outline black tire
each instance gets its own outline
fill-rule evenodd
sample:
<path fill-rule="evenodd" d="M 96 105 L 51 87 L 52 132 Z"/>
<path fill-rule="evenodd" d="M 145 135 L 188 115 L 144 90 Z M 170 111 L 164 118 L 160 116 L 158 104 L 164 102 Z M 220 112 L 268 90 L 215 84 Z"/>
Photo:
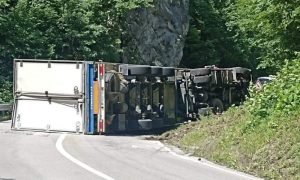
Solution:
<path fill-rule="evenodd" d="M 199 94 L 200 98 L 201 96 L 201 101 L 203 102 L 207 102 L 209 98 L 209 96 L 207 92 L 205 91 L 200 93 Z"/>
<path fill-rule="evenodd" d="M 219 99 L 217 98 L 215 98 L 210 101 L 210 105 L 212 108 L 213 113 L 215 114 L 219 114 L 223 112 L 224 110 L 224 106 L 223 102 Z"/>
<path fill-rule="evenodd" d="M 234 67 L 233 69 L 236 73 L 241 74 L 246 74 L 250 73 L 250 70 L 246 68 L 238 67 Z"/>
<path fill-rule="evenodd" d="M 140 119 L 139 118 L 138 123 L 141 129 L 145 130 L 149 130 L 152 129 L 152 120 L 150 119 Z"/>
<path fill-rule="evenodd" d="M 206 68 L 199 68 L 197 69 L 191 69 L 190 72 L 191 76 L 202 76 L 209 75 L 211 71 L 210 69 Z"/>
<path fill-rule="evenodd" d="M 196 84 L 198 84 L 209 83 L 211 80 L 211 76 L 196 76 L 193 78 L 193 82 Z"/>
<path fill-rule="evenodd" d="M 175 69 L 172 67 L 162 67 L 162 75 L 165 76 L 175 76 Z"/>
<path fill-rule="evenodd" d="M 161 72 L 163 71 L 162 68 L 163 67 L 151 66 L 151 75 L 154 76 L 162 76 L 163 73 Z"/>
<path fill-rule="evenodd" d="M 129 66 L 128 67 L 128 71 L 129 73 L 127 74 L 134 76 L 146 75 L 150 75 L 151 73 L 151 67 L 147 65 L 131 65 Z"/>

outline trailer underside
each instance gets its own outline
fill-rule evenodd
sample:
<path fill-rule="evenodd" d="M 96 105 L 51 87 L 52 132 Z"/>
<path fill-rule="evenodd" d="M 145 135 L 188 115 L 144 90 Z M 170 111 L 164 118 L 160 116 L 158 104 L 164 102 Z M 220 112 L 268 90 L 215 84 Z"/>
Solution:
<path fill-rule="evenodd" d="M 99 134 L 141 130 L 149 130 L 172 125 L 191 119 L 195 119 L 210 113 L 221 113 L 233 104 L 239 104 L 244 100 L 251 77 L 251 70 L 239 67 L 233 68 L 218 68 L 214 66 L 195 69 L 184 69 L 169 67 L 159 67 L 155 66 L 122 64 L 98 62 L 33 60 L 16 59 L 14 65 L 14 94 L 15 98 L 12 129 L 35 129 L 49 131 L 68 131 L 89 134 Z"/>

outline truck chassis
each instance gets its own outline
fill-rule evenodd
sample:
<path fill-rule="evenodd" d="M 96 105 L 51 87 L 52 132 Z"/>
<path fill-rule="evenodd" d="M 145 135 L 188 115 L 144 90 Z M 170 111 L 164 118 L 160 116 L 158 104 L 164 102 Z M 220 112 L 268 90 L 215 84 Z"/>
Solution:
<path fill-rule="evenodd" d="M 26 129 L 36 129 L 50 131 L 50 130 L 81 132 L 85 134 L 100 134 L 141 130 L 149 130 L 172 125 L 189 120 L 195 120 L 210 113 L 220 114 L 233 104 L 238 105 L 242 103 L 248 93 L 247 89 L 251 80 L 251 70 L 239 67 L 229 68 L 220 68 L 213 66 L 207 66 L 203 68 L 191 69 L 142 65 L 122 64 L 115 63 L 79 61 L 64 61 L 34 60 L 16 59 L 14 72 L 15 76 L 14 87 L 14 93 L 15 99 L 13 115 L 12 128 L 17 130 Z M 72 128 L 68 128 L 66 122 L 64 128 L 59 128 L 59 122 L 51 123 L 52 118 L 43 124 L 38 121 L 43 117 L 43 112 L 37 117 L 27 113 L 24 109 L 28 111 L 32 108 L 40 108 L 34 104 L 34 102 L 47 101 L 39 111 L 47 112 L 47 108 L 55 109 L 53 103 L 57 103 L 55 107 L 67 104 L 71 104 L 75 107 L 77 114 L 73 113 L 67 109 L 66 110 L 77 118 L 76 122 L 70 121 L 69 123 Z M 55 69 L 59 69 L 58 65 L 71 64 L 77 67 L 81 67 L 81 71 L 69 70 L 74 73 L 78 73 L 77 80 L 75 78 L 73 83 L 81 81 L 80 86 L 75 84 L 72 91 L 64 90 L 64 86 L 60 86 L 56 83 L 57 79 L 53 78 L 56 72 L 63 73 Z M 33 87 L 29 88 L 25 82 L 43 81 L 43 79 L 38 79 L 34 76 L 26 76 L 25 68 L 30 66 L 39 66 L 49 70 L 49 74 L 44 76 L 50 84 L 44 84 L 45 88 Z M 25 99 L 33 102 L 22 106 Z M 59 121 L 62 123 L 68 120 L 66 116 Z M 18 76 L 23 72 L 25 77 Z M 61 82 L 69 83 L 67 77 L 66 80 Z M 33 126 L 39 122 L 41 126 Z M 32 122 L 29 117 L 36 120 Z M 30 126 L 24 126 L 27 122 Z M 21 120 L 22 116 L 27 118 Z M 64 110 L 59 112 L 63 114 Z"/>

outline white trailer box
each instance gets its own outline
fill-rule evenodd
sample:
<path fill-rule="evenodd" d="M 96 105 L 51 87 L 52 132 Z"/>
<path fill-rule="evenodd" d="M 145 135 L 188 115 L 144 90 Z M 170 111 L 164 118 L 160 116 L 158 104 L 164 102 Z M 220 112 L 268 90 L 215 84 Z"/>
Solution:
<path fill-rule="evenodd" d="M 14 90 L 15 100 L 12 129 L 31 129 L 52 131 L 60 131 L 83 132 L 84 128 L 85 111 L 84 105 L 85 83 L 85 63 L 78 61 L 53 61 L 31 60 L 15 60 L 14 65 Z"/>

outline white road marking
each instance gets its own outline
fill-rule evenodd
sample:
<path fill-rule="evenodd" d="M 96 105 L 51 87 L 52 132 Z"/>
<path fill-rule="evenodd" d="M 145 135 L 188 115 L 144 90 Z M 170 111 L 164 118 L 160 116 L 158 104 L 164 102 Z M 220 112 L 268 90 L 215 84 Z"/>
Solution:
<path fill-rule="evenodd" d="M 62 134 L 58 139 L 56 143 L 56 147 L 59 152 L 66 158 L 72 162 L 76 164 L 86 170 L 106 180 L 114 180 L 113 178 L 99 171 L 78 160 L 72 156 L 67 152 L 66 153 L 65 149 L 64 149 L 62 144 L 66 136 L 66 134 Z"/>
<path fill-rule="evenodd" d="M 166 147 L 165 145 L 158 141 L 156 141 L 159 145 L 163 147 L 165 151 L 179 158 L 190 161 L 201 164 L 202 165 L 208 166 L 208 167 L 216 169 L 230 174 L 237 175 L 241 177 L 242 177 L 253 180 L 258 180 L 262 178 L 259 178 L 246 174 L 245 173 L 234 170 L 228 169 L 228 168 L 217 165 L 205 160 L 204 162 L 203 160 L 199 161 L 198 159 L 191 157 L 183 155 L 178 154 L 170 149 L 171 148 Z"/>

